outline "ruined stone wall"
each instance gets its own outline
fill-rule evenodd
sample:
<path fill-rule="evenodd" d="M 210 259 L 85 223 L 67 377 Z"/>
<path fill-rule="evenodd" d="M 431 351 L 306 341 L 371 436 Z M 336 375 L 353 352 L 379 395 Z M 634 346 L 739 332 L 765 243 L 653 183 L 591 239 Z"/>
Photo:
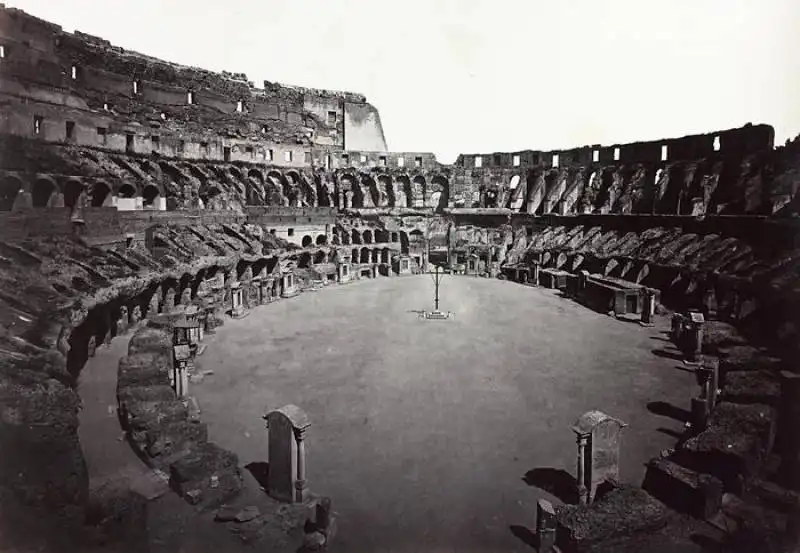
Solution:
<path fill-rule="evenodd" d="M 345 148 L 346 126 L 352 127 L 355 149 L 386 150 L 378 112 L 362 95 L 286 86 L 265 81 L 263 90 L 255 87 L 243 74 L 213 72 L 174 64 L 114 46 L 104 39 L 78 32 L 73 34 L 19 10 L 4 7 L 0 9 L 0 43 L 5 49 L 0 65 L 0 98 L 14 107 L 0 119 L 1 133 L 117 150 L 206 159 L 267 159 L 271 149 L 274 160 L 290 166 L 310 165 L 312 144 L 331 151 Z M 291 160 L 285 153 L 292 150 Z"/>
<path fill-rule="evenodd" d="M 771 214 L 779 211 L 794 198 L 797 190 L 774 180 L 775 166 L 791 153 L 772 150 L 774 131 L 769 125 L 758 125 L 681 138 L 604 147 L 598 146 L 548 152 L 533 151 L 459 156 L 453 171 L 452 199 L 456 207 L 501 207 L 520 212 L 540 214 L 620 213 L 719 214 Z"/>

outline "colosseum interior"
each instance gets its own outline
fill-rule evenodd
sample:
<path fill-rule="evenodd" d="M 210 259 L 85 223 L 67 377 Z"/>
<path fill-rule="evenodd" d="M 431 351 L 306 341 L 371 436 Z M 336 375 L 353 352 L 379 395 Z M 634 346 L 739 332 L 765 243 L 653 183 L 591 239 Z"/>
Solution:
<path fill-rule="evenodd" d="M 800 531 L 800 377 L 798 373 L 800 139 L 776 147 L 773 127 L 759 123 L 688 136 L 567 149 L 462 154 L 453 164 L 441 164 L 431 152 L 388 152 L 379 113 L 361 94 L 248 81 L 247 75 L 180 66 L 3 6 L 0 10 L 0 450 L 0 540 L 3 551 L 408 551 L 537 551 L 587 552 L 794 551 Z"/>

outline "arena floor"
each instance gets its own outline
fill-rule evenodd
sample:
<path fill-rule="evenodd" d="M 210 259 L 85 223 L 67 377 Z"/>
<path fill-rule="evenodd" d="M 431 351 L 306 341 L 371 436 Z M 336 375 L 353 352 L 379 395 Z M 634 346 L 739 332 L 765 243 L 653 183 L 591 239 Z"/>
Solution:
<path fill-rule="evenodd" d="M 558 499 L 566 471 L 573 475 L 577 448 L 571 426 L 580 414 L 595 407 L 628 423 L 622 442 L 621 480 L 640 484 L 646 460 L 676 442 L 670 433 L 681 429 L 680 416 L 697 390 L 694 376 L 673 359 L 652 352 L 666 346 L 662 327 L 648 328 L 595 313 L 551 291 L 498 280 L 446 275 L 441 286 L 442 310 L 456 312 L 449 321 L 421 320 L 415 311 L 432 308 L 433 284 L 430 275 L 364 281 L 330 288 L 255 309 L 244 319 L 230 320 L 207 340 L 208 348 L 198 360 L 199 369 L 214 372 L 189 388 L 199 401 L 212 440 L 239 454 L 242 465 L 269 459 L 263 413 L 291 402 L 305 409 L 313 423 L 306 438 L 308 475 L 312 492 L 332 496 L 340 528 L 332 550 L 356 553 L 378 551 L 529 551 L 524 528 L 533 528 L 537 498 Z M 528 482 L 554 488 L 555 497 Z"/>

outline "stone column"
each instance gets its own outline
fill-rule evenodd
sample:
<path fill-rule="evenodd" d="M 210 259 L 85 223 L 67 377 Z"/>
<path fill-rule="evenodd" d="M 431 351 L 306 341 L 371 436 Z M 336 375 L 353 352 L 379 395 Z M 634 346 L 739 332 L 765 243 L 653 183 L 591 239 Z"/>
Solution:
<path fill-rule="evenodd" d="M 577 487 L 579 504 L 588 504 L 588 498 L 589 490 L 586 484 L 585 464 L 586 456 L 586 448 L 588 444 L 588 440 L 589 434 L 579 434 L 577 438 L 578 449 L 577 470 Z"/>
<path fill-rule="evenodd" d="M 556 532 L 556 521 L 554 508 L 550 502 L 541 498 L 537 503 L 537 512 L 536 525 L 537 545 L 538 553 L 551 553 L 555 544 Z"/>
<path fill-rule="evenodd" d="M 307 493 L 306 471 L 305 462 L 305 453 L 304 436 L 306 429 L 304 428 L 295 428 L 294 432 L 297 445 L 297 476 L 295 484 L 295 502 L 298 503 L 305 501 Z"/>
<path fill-rule="evenodd" d="M 641 313 L 641 324 L 645 326 L 653 326 L 653 319 L 655 311 L 655 291 L 649 288 L 642 288 L 643 298 L 643 303 Z"/>
<path fill-rule="evenodd" d="M 540 285 L 539 281 L 540 275 L 539 276 L 540 267 L 539 263 L 534 263 L 532 268 L 533 272 L 532 282 L 534 286 L 538 286 Z"/>

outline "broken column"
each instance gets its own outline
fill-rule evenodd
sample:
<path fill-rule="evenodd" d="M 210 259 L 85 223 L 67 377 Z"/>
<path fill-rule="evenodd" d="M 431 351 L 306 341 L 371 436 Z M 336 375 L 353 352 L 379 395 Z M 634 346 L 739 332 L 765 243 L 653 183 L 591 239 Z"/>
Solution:
<path fill-rule="evenodd" d="M 190 325 L 184 321 L 179 321 L 174 324 L 173 329 L 173 367 L 172 384 L 177 397 L 182 398 L 188 395 L 188 375 L 189 371 L 193 366 L 193 356 L 190 345 L 189 334 Z"/>
<path fill-rule="evenodd" d="M 616 484 L 619 478 L 619 455 L 621 430 L 628 425 L 598 410 L 593 410 L 586 413 L 578 419 L 572 429 L 576 433 L 578 446 L 577 481 L 579 500 L 581 504 L 591 503 L 595 498 L 598 486 L 604 482 Z"/>
<path fill-rule="evenodd" d="M 303 410 L 293 405 L 288 405 L 270 412 L 264 417 L 269 431 L 269 475 L 268 492 L 273 498 L 290 503 L 304 502 L 308 494 L 306 477 L 305 456 L 305 434 L 310 425 L 309 419 Z"/>
<path fill-rule="evenodd" d="M 689 315 L 687 332 L 683 333 L 684 351 L 687 363 L 699 363 L 702 350 L 704 324 L 705 322 L 703 314 L 698 312 L 692 311 Z"/>
<path fill-rule="evenodd" d="M 553 549 L 556 539 L 556 516 L 555 511 L 551 503 L 541 498 L 537 503 L 536 532 L 538 553 L 550 553 Z"/>
<path fill-rule="evenodd" d="M 641 324 L 645 326 L 653 326 L 653 321 L 655 313 L 655 290 L 645 287 L 642 290 L 642 295 L 643 301 L 641 313 Z"/>
<path fill-rule="evenodd" d="M 534 262 L 532 265 L 532 284 L 535 286 L 539 286 L 539 282 L 540 274 L 539 276 L 540 266 L 538 262 Z"/>

